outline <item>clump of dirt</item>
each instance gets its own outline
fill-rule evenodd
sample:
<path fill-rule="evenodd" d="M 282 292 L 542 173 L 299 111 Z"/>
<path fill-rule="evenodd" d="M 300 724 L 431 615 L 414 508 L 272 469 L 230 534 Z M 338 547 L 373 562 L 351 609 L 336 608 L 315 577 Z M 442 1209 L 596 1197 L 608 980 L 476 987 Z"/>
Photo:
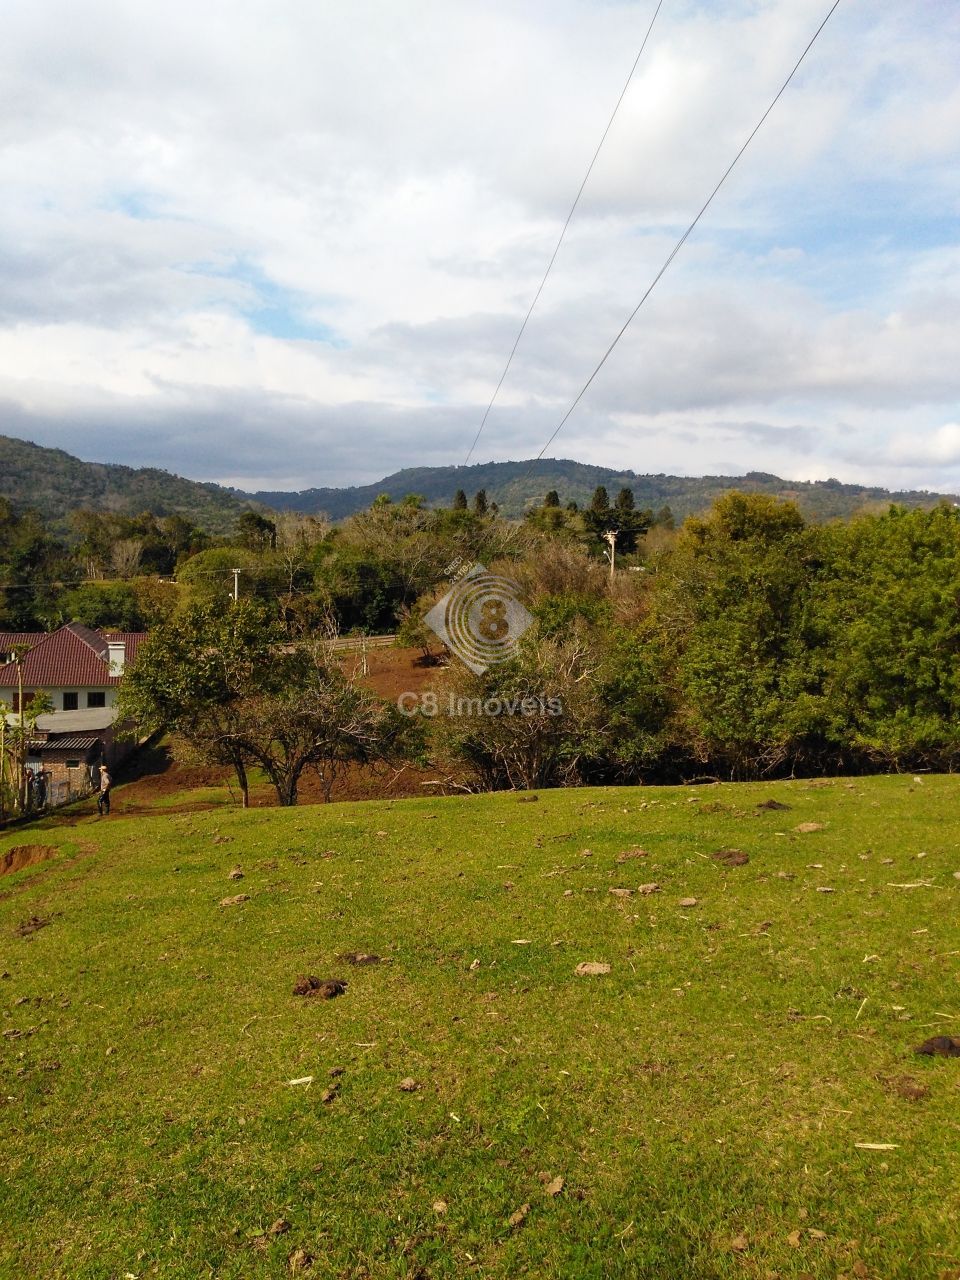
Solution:
<path fill-rule="evenodd" d="M 623 851 L 617 855 L 616 860 L 617 864 L 622 864 L 628 861 L 649 856 L 647 851 L 639 846 Z"/>
<path fill-rule="evenodd" d="M 737 867 L 745 865 L 750 861 L 749 856 L 746 852 L 736 849 L 722 849 L 714 852 L 711 856 L 713 860 L 727 867 Z"/>
<path fill-rule="evenodd" d="M 539 796 L 535 794 L 527 796 L 521 796 L 517 798 L 517 803 L 534 803 L 539 802 Z"/>
<path fill-rule="evenodd" d="M 757 804 L 756 808 L 759 810 L 776 811 L 785 811 L 789 810 L 791 806 L 774 799 L 769 799 Z"/>
<path fill-rule="evenodd" d="M 31 917 L 17 925 L 14 930 L 15 936 L 22 937 L 27 937 L 47 926 L 51 923 L 50 919 L 32 915 Z"/>
<path fill-rule="evenodd" d="M 28 844 L 13 847 L 0 856 L 0 875 L 10 874 L 54 857 L 60 852 L 56 847 L 37 844 Z"/>
<path fill-rule="evenodd" d="M 339 955 L 338 959 L 342 962 L 357 966 L 376 965 L 382 963 L 381 957 L 375 954 L 349 952 Z"/>
<path fill-rule="evenodd" d="M 313 997 L 324 999 L 332 999 L 344 993 L 347 986 L 347 982 L 337 979 L 330 979 L 322 980 L 313 975 L 301 975 L 297 980 L 293 989 L 294 996 Z"/>
<path fill-rule="evenodd" d="M 928 1039 L 914 1050 L 916 1054 L 932 1056 L 955 1057 L 960 1057 L 960 1037 L 936 1036 Z"/>
<path fill-rule="evenodd" d="M 909 1101 L 920 1101 L 928 1095 L 929 1087 L 909 1075 L 904 1075 L 892 1078 L 878 1077 L 883 1085 L 898 1096 Z"/>

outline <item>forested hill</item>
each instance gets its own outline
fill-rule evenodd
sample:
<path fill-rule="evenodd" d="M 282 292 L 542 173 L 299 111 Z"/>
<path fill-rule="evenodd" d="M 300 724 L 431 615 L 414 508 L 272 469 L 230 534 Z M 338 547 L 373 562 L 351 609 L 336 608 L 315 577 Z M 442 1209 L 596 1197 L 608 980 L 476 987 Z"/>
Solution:
<path fill-rule="evenodd" d="M 127 515 L 150 511 L 159 516 L 179 514 L 212 534 L 231 533 L 238 517 L 252 502 L 219 485 L 190 481 L 162 470 L 83 461 L 63 451 L 0 435 L 0 498 L 7 498 L 17 509 L 32 508 L 56 525 L 71 511 L 85 507 Z"/>
<path fill-rule="evenodd" d="M 612 499 L 623 486 L 632 489 L 639 507 L 657 510 L 668 505 L 678 519 L 707 510 L 715 499 L 732 490 L 764 493 L 796 500 L 809 519 L 820 520 L 846 516 L 865 508 L 885 508 L 891 501 L 908 506 L 930 506 L 944 496 L 953 501 L 955 496 L 922 491 L 896 491 L 832 481 L 792 482 L 770 474 L 753 472 L 743 476 L 682 477 L 611 470 L 570 460 L 514 461 L 463 466 L 406 468 L 372 484 L 343 488 L 313 488 L 299 492 L 265 491 L 250 493 L 186 479 L 162 470 L 83 461 L 63 451 L 0 435 L 0 496 L 19 508 L 34 507 L 48 520 L 61 523 L 70 511 L 83 507 L 132 515 L 148 510 L 157 515 L 179 514 L 213 534 L 230 533 L 242 511 L 258 506 L 327 515 L 335 521 L 367 507 L 381 493 L 398 500 L 411 493 L 422 495 L 430 506 L 448 506 L 459 488 L 471 498 L 481 488 L 506 516 L 520 517 L 529 506 L 539 504 L 548 490 L 556 489 L 562 502 L 588 503 L 597 485 L 606 485 Z"/>
<path fill-rule="evenodd" d="M 764 493 L 795 500 L 807 516 L 815 521 L 847 516 L 868 507 L 884 508 L 892 502 L 912 507 L 933 505 L 943 496 L 952 501 L 955 496 L 922 491 L 896 491 L 829 480 L 812 482 L 792 482 L 771 474 L 752 472 L 744 476 L 677 477 L 663 474 L 641 475 L 628 470 L 616 471 L 568 460 L 544 459 L 532 462 L 518 461 L 463 466 L 406 468 L 372 484 L 347 488 L 314 488 L 297 493 L 262 491 L 248 496 L 276 510 L 297 510 L 304 513 L 324 513 L 337 520 L 367 507 L 381 493 L 398 500 L 410 493 L 421 494 L 430 505 L 449 505 L 458 489 L 463 489 L 469 497 L 482 488 L 506 516 L 519 516 L 532 504 L 539 504 L 547 491 L 556 489 L 564 506 L 568 502 L 588 503 L 597 485 L 606 485 L 612 499 L 619 488 L 630 487 L 639 507 L 657 510 L 668 504 L 677 518 L 705 511 L 717 497 L 734 490 Z"/>

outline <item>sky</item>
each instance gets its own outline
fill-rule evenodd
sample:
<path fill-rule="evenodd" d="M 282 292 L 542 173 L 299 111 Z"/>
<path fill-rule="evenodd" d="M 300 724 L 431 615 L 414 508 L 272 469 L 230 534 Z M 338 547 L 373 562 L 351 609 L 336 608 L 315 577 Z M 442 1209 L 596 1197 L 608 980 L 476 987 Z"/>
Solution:
<path fill-rule="evenodd" d="M 153 466 L 250 490 L 369 483 L 404 466 L 463 464 L 571 204 L 655 11 L 652 0 L 168 0 L 37 0 L 5 9 L 0 71 L 0 431 L 97 461 Z M 695 474 L 771 473 L 960 492 L 960 8 L 954 0 L 843 0 L 787 92 L 547 453 L 632 471 Z M 666 0 L 472 460 L 535 457 L 776 92 L 830 6 L 830 0 Z"/>

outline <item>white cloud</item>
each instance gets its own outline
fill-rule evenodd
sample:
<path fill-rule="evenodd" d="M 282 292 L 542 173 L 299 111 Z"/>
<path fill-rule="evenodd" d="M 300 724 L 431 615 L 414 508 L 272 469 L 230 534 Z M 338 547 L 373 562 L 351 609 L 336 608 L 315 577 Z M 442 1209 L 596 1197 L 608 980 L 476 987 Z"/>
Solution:
<path fill-rule="evenodd" d="M 895 434 L 889 443 L 889 459 L 900 466 L 911 468 L 929 468 L 930 465 L 960 467 L 960 423 L 946 423 L 931 431 L 908 434 Z"/>
<path fill-rule="evenodd" d="M 288 0 L 149 6 L 141 0 L 40 0 L 8 14 L 0 57 L 0 246 L 0 428 L 97 458 L 157 464 L 188 474 L 270 486 L 367 480 L 403 464 L 461 461 L 650 16 L 653 3 L 430 0 L 304 6 Z M 955 454 L 935 443 L 955 414 L 960 306 L 957 233 L 960 17 L 954 6 L 930 2 L 919 14 L 883 0 L 869 8 L 841 6 L 797 79 L 675 265 L 603 370 L 552 452 L 643 470 L 762 469 L 895 481 L 899 465 L 933 485 L 954 483 Z M 763 0 L 742 5 L 666 4 L 480 447 L 479 457 L 535 454 L 823 17 L 826 0 Z M 895 443 L 917 432 L 929 443 L 917 453 Z M 334 343 L 280 336 L 328 330 Z"/>

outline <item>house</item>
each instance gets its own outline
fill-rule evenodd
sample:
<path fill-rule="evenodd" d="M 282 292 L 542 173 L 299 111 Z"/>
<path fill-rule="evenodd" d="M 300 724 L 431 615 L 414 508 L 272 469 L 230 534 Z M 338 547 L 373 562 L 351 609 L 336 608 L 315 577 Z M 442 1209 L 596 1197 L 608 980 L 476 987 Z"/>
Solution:
<path fill-rule="evenodd" d="M 72 621 L 51 634 L 0 632 L 0 699 L 11 708 L 6 720 L 11 724 L 19 723 L 20 687 L 26 707 L 38 691 L 49 695 L 54 711 L 39 716 L 29 738 L 27 765 L 35 773 L 45 773 L 49 804 L 61 803 L 89 790 L 96 766 L 103 762 L 111 765 L 129 749 L 129 743 L 115 736 L 116 696 L 126 665 L 134 660 L 145 633 L 101 632 Z M 30 646 L 19 669 L 12 657 L 17 645 Z"/>

